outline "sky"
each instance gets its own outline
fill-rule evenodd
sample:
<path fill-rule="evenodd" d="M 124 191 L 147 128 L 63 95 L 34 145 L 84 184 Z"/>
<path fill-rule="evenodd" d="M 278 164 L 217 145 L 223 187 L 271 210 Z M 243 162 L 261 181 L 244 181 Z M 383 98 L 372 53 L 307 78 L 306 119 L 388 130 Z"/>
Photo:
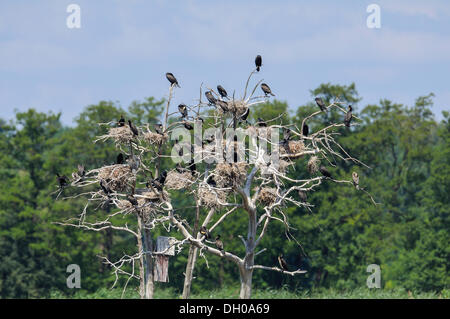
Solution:
<path fill-rule="evenodd" d="M 182 87 L 175 90 L 174 106 L 180 103 L 195 104 L 198 99 L 200 85 L 216 88 L 218 83 L 238 96 L 242 95 L 248 75 L 254 68 L 254 58 L 259 53 L 263 58 L 263 68 L 256 78 L 269 84 L 277 99 L 287 101 L 291 109 L 314 100 L 309 91 L 324 83 L 347 85 L 354 82 L 362 99 L 359 108 L 386 98 L 398 103 L 413 105 L 416 98 L 431 92 L 435 94 L 433 111 L 439 121 L 442 110 L 450 110 L 450 2 L 402 0 L 370 1 L 353 0 L 341 1 L 175 1 L 123 0 L 48 0 L 32 1 L 0 0 L 0 118 L 8 120 L 14 118 L 15 110 L 22 111 L 32 107 L 42 112 L 61 112 L 63 124 L 72 125 L 75 117 L 87 106 L 103 100 L 113 101 L 126 108 L 132 101 L 152 96 L 158 99 L 168 96 L 168 82 L 165 77 L 165 72 L 173 72 Z M 69 14 L 66 9 L 72 3 L 80 6 L 81 28 L 68 28 L 66 21 Z M 380 5 L 380 28 L 368 28 L 367 19 L 374 12 L 367 12 L 367 7 L 372 4 Z"/>

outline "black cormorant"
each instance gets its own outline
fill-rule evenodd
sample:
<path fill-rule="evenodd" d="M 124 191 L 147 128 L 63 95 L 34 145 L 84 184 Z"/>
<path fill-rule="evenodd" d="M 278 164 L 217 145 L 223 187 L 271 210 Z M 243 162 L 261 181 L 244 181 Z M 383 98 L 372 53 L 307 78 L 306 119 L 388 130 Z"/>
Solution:
<path fill-rule="evenodd" d="M 321 110 L 321 111 L 326 112 L 326 109 L 325 104 L 321 98 L 320 97 L 316 97 L 315 100 L 316 104 L 318 105 Z"/>
<path fill-rule="evenodd" d="M 220 85 L 218 85 L 217 88 L 218 91 L 222 98 L 223 98 L 227 97 L 227 93 L 225 89 Z"/>
<path fill-rule="evenodd" d="M 282 270 L 287 271 L 288 271 L 287 263 L 286 262 L 283 257 L 283 254 L 280 254 L 278 257 L 278 261 L 280 266 Z"/>
<path fill-rule="evenodd" d="M 134 136 L 138 136 L 139 134 L 138 130 L 137 129 L 133 123 L 132 124 L 131 120 L 128 120 L 128 123 L 131 130 Z"/>
<path fill-rule="evenodd" d="M 262 59 L 261 55 L 257 55 L 255 59 L 256 70 L 259 72 L 260 70 L 260 68 L 262 64 Z"/>
<path fill-rule="evenodd" d="M 206 91 L 205 94 L 206 97 L 209 102 L 209 103 L 213 105 L 216 104 L 217 100 L 213 95 L 211 91 Z"/>
<path fill-rule="evenodd" d="M 220 239 L 220 235 L 217 235 L 215 239 L 215 246 L 222 252 L 224 252 L 224 247 L 223 243 Z"/>
<path fill-rule="evenodd" d="M 344 123 L 346 127 L 350 127 L 350 123 L 352 119 L 352 107 L 350 104 L 348 107 L 348 110 L 345 116 Z"/>
<path fill-rule="evenodd" d="M 358 172 L 354 172 L 353 171 L 352 176 L 353 183 L 356 189 L 359 190 L 359 177 L 357 173 Z"/>
<path fill-rule="evenodd" d="M 175 85 L 179 87 L 180 87 L 177 80 L 173 74 L 169 72 L 167 73 L 166 74 L 166 78 L 168 79 L 172 86 Z"/>
<path fill-rule="evenodd" d="M 182 118 L 186 118 L 188 115 L 187 106 L 184 104 L 179 104 L 178 107 L 178 109 L 180 113 L 182 116 Z"/>
<path fill-rule="evenodd" d="M 124 157 L 122 153 L 120 153 L 117 155 L 116 162 L 118 164 L 123 164 L 124 162 Z"/>
<path fill-rule="evenodd" d="M 210 234 L 208 230 L 205 226 L 202 226 L 200 230 L 200 234 L 203 236 L 205 236 L 205 239 L 209 239 L 210 238 Z"/>
<path fill-rule="evenodd" d="M 307 124 L 305 123 L 302 130 L 302 135 L 306 137 L 307 135 L 308 137 L 309 132 L 309 128 Z"/>
<path fill-rule="evenodd" d="M 154 128 L 156 132 L 157 133 L 161 135 L 163 134 L 163 127 L 161 123 L 158 123 L 154 125 Z"/>
<path fill-rule="evenodd" d="M 118 126 L 121 127 L 125 126 L 125 120 L 122 114 L 121 117 L 118 122 Z"/>
<path fill-rule="evenodd" d="M 319 169 L 320 173 L 324 176 L 328 178 L 332 178 L 331 174 L 325 166 L 320 166 Z"/>
<path fill-rule="evenodd" d="M 268 93 L 269 94 L 273 96 L 275 96 L 271 91 L 270 87 L 265 83 L 263 83 L 261 84 L 261 88 L 267 97 Z"/>

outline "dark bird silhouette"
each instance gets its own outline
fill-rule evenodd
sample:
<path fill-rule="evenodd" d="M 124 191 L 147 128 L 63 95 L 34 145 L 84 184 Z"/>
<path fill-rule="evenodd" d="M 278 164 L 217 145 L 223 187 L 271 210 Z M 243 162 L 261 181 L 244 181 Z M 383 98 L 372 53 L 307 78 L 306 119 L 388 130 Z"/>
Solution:
<path fill-rule="evenodd" d="M 188 115 L 187 106 L 184 104 L 179 104 L 178 107 L 178 109 L 180 113 L 182 116 L 182 118 L 186 118 Z"/>
<path fill-rule="evenodd" d="M 154 125 L 154 128 L 156 132 L 157 133 L 161 135 L 163 134 L 163 127 L 161 123 L 158 123 Z"/>
<path fill-rule="evenodd" d="M 210 175 L 207 180 L 207 184 L 213 187 L 216 187 L 217 186 L 216 182 L 213 177 L 214 176 Z"/>
<path fill-rule="evenodd" d="M 118 164 L 124 164 L 124 157 L 122 153 L 120 153 L 117 155 L 116 162 Z"/>
<path fill-rule="evenodd" d="M 131 120 L 128 120 L 128 122 L 130 129 L 132 132 L 134 136 L 138 136 L 139 134 L 138 130 L 137 129 L 133 123 L 132 124 Z"/>
<path fill-rule="evenodd" d="M 82 165 L 78 164 L 78 167 L 77 172 L 78 176 L 82 178 L 82 177 L 86 176 L 84 175 L 86 174 L 84 165 Z"/>
<path fill-rule="evenodd" d="M 218 84 L 217 89 L 219 93 L 222 98 L 226 98 L 228 97 L 227 94 L 226 90 L 220 85 L 219 86 Z"/>
<path fill-rule="evenodd" d="M 191 173 L 193 176 L 196 172 L 196 165 L 194 159 L 191 159 L 190 163 L 188 167 L 191 172 Z"/>
<path fill-rule="evenodd" d="M 265 83 L 262 83 L 261 86 L 261 88 L 265 94 L 265 96 L 269 95 L 269 94 L 273 96 L 275 96 L 271 91 L 270 87 Z"/>
<path fill-rule="evenodd" d="M 217 235 L 215 239 L 215 244 L 216 248 L 217 248 L 222 252 L 224 252 L 224 247 L 223 242 L 219 239 L 221 238 L 220 235 Z"/>
<path fill-rule="evenodd" d="M 292 136 L 292 131 L 288 128 L 283 128 L 283 135 L 285 140 L 287 141 L 291 140 Z"/>
<path fill-rule="evenodd" d="M 300 198 L 302 202 L 306 202 L 307 201 L 307 197 L 306 192 L 299 190 L 298 192 L 299 198 Z"/>
<path fill-rule="evenodd" d="M 136 198 L 132 195 L 127 195 L 127 200 L 134 206 L 138 206 L 138 202 Z"/>
<path fill-rule="evenodd" d="M 358 172 L 354 172 L 353 171 L 352 176 L 353 183 L 356 189 L 359 190 L 359 177 L 357 173 Z"/>
<path fill-rule="evenodd" d="M 178 87 L 180 87 L 177 80 L 173 74 L 169 72 L 167 74 L 166 72 L 166 77 L 173 87 L 173 85 L 176 85 Z"/>
<path fill-rule="evenodd" d="M 216 102 L 216 106 L 217 105 L 221 108 L 224 113 L 228 112 L 228 103 L 224 101 L 220 100 L 217 100 Z"/>
<path fill-rule="evenodd" d="M 259 122 L 255 123 L 260 127 L 267 127 L 267 123 L 261 118 L 258 118 L 257 121 Z"/>
<path fill-rule="evenodd" d="M 257 55 L 255 59 L 255 63 L 257 72 L 261 71 L 260 70 L 261 65 L 262 67 L 262 59 L 261 55 Z"/>
<path fill-rule="evenodd" d="M 177 172 L 181 174 L 185 172 L 187 170 L 183 167 L 182 167 L 181 163 L 177 163 L 175 168 Z"/>
<path fill-rule="evenodd" d="M 188 130 L 193 130 L 193 126 L 189 123 L 190 122 L 184 121 L 184 123 L 183 123 L 185 128 Z"/>
<path fill-rule="evenodd" d="M 319 169 L 320 173 L 324 176 L 328 178 L 332 178 L 332 175 L 331 174 L 325 166 L 320 166 Z"/>
<path fill-rule="evenodd" d="M 112 192 L 111 188 L 109 186 L 105 180 L 101 179 L 100 181 L 100 185 L 104 193 L 109 197 L 109 196 Z"/>
<path fill-rule="evenodd" d="M 307 135 L 308 137 L 309 132 L 309 128 L 307 124 L 305 123 L 302 129 L 302 135 L 306 137 Z"/>
<path fill-rule="evenodd" d="M 158 178 L 156 179 L 163 185 L 164 185 L 166 180 L 167 175 L 167 171 L 162 171 Z"/>
<path fill-rule="evenodd" d="M 212 143 L 215 139 L 215 136 L 213 135 L 211 135 L 209 136 L 205 139 L 206 144 L 207 143 L 208 144 Z"/>
<path fill-rule="evenodd" d="M 217 100 L 213 95 L 211 91 L 207 91 L 206 90 L 205 95 L 209 103 L 210 104 L 215 105 L 217 101 Z"/>
<path fill-rule="evenodd" d="M 250 110 L 248 107 L 240 117 L 240 120 L 243 121 L 247 122 L 247 120 Z"/>
<path fill-rule="evenodd" d="M 321 110 L 321 111 L 326 112 L 326 109 L 325 104 L 321 98 L 320 97 L 316 97 L 315 100 L 316 104 L 318 105 Z"/>
<path fill-rule="evenodd" d="M 205 236 L 205 239 L 209 239 L 210 238 L 210 234 L 208 230 L 205 226 L 202 226 L 200 230 L 200 234 L 203 236 Z"/>
<path fill-rule="evenodd" d="M 149 188 L 153 187 L 154 188 L 158 190 L 158 191 L 162 191 L 163 190 L 163 186 L 158 179 L 153 179 L 151 180 L 146 182 L 146 187 Z"/>
<path fill-rule="evenodd" d="M 57 171 L 56 175 L 57 177 L 57 181 L 61 189 L 68 185 L 69 181 L 69 179 L 64 175 L 61 176 Z"/>
<path fill-rule="evenodd" d="M 125 120 L 122 114 L 121 117 L 118 122 L 118 126 L 121 127 L 125 126 Z"/>
<path fill-rule="evenodd" d="M 348 110 L 346 114 L 344 119 L 344 123 L 346 127 L 350 127 L 350 123 L 352 119 L 352 107 L 350 104 L 348 107 Z"/>
<path fill-rule="evenodd" d="M 278 262 L 280 266 L 280 268 L 284 271 L 288 271 L 288 267 L 286 262 L 284 258 L 283 259 L 283 254 L 280 254 L 278 257 Z"/>

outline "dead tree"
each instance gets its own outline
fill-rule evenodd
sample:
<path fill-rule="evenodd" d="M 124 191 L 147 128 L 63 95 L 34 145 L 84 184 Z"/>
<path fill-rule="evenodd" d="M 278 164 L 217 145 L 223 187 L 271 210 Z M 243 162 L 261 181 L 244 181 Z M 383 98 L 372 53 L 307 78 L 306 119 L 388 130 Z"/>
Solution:
<path fill-rule="evenodd" d="M 356 186 L 351 178 L 342 180 L 334 179 L 327 171 L 326 167 L 336 166 L 336 160 L 349 161 L 369 167 L 347 153 L 337 140 L 340 128 L 345 126 L 344 122 L 330 124 L 306 135 L 303 128 L 311 119 L 332 108 L 336 108 L 346 114 L 345 110 L 338 100 L 304 118 L 301 127 L 287 123 L 276 124 L 281 117 L 250 123 L 247 117 L 253 106 L 267 102 L 268 96 L 255 94 L 262 81 L 257 82 L 252 91 L 248 92 L 250 81 L 256 70 L 248 77 L 242 97 L 236 99 L 234 94 L 226 99 L 207 86 L 208 101 L 203 101 L 203 84 L 200 89 L 200 98 L 196 105 L 186 106 L 181 117 L 169 112 L 174 87 L 171 83 L 161 127 L 155 129 L 149 124 L 136 128 L 139 134 L 135 134 L 127 125 L 120 127 L 111 127 L 107 135 L 98 137 L 97 141 L 114 140 L 118 149 L 129 157 L 127 164 L 108 166 L 89 171 L 84 178 L 72 182 L 73 186 L 82 187 L 95 184 L 110 187 L 84 193 L 89 196 L 88 204 L 94 202 L 113 205 L 118 209 L 97 223 L 86 223 L 87 206 L 75 223 L 67 222 L 63 224 L 97 231 L 107 228 L 127 231 L 137 238 L 137 253 L 114 262 L 105 260 L 113 268 L 116 275 L 123 274 L 140 280 L 141 297 L 152 297 L 153 291 L 152 271 L 155 254 L 152 247 L 151 232 L 157 225 L 163 225 L 169 233 L 175 227 L 178 237 L 173 243 L 178 253 L 188 245 L 190 249 L 185 275 L 184 299 L 188 297 L 197 255 L 205 259 L 208 265 L 208 253 L 230 261 L 238 267 L 240 275 L 240 298 L 251 298 L 253 271 L 259 269 L 279 272 L 292 276 L 305 273 L 302 269 L 290 271 L 271 265 L 266 266 L 255 263 L 255 258 L 266 250 L 258 247 L 272 221 L 283 224 L 287 238 L 299 244 L 291 233 L 292 227 L 284 210 L 285 206 L 292 205 L 311 210 L 313 206 L 307 200 L 307 193 L 318 190 L 323 183 L 333 182 L 341 185 Z M 212 235 L 217 227 L 233 215 L 245 213 L 248 219 L 247 236 L 238 235 L 245 248 L 245 255 L 238 256 L 200 230 L 205 229 Z M 196 212 L 194 220 L 188 221 L 177 214 L 169 192 L 191 193 L 196 203 Z M 136 216 L 138 226 L 132 229 L 127 225 L 114 226 L 111 220 L 116 216 L 129 214 Z M 308 178 L 300 179 L 293 177 L 296 161 L 301 158 L 308 158 L 306 169 L 310 174 Z M 163 161 L 174 161 L 163 183 L 157 184 Z M 124 265 L 139 262 L 139 275 L 124 270 Z M 145 187 L 139 188 L 136 181 L 139 173 L 151 180 Z M 358 184 L 357 191 L 366 191 Z"/>

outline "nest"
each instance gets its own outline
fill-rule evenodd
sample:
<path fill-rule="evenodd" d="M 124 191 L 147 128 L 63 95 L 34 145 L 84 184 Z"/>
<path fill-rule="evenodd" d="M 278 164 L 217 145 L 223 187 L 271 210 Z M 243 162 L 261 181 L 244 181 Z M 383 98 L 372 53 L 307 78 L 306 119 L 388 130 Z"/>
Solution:
<path fill-rule="evenodd" d="M 242 100 L 235 100 L 228 102 L 228 107 L 231 112 L 235 113 L 238 118 L 242 115 L 244 114 L 244 113 L 248 108 L 247 104 Z"/>
<path fill-rule="evenodd" d="M 311 173 L 309 174 L 313 174 L 317 172 L 319 168 L 320 162 L 320 161 L 317 156 L 312 156 L 309 160 L 307 164 L 308 170 Z"/>
<path fill-rule="evenodd" d="M 229 187 L 236 185 L 242 185 L 245 181 L 247 174 L 247 163 L 243 162 L 231 163 L 224 162 L 216 165 L 215 171 L 215 179 L 217 186 L 222 188 Z"/>
<path fill-rule="evenodd" d="M 172 190 L 178 190 L 183 189 L 188 187 L 192 184 L 193 180 L 193 176 L 192 176 L 191 172 L 185 171 L 187 172 L 180 173 L 175 170 L 171 170 L 167 175 L 165 182 L 165 188 Z"/>
<path fill-rule="evenodd" d="M 122 192 L 126 191 L 129 186 L 134 184 L 136 178 L 131 169 L 129 165 L 116 164 L 118 165 L 107 166 L 100 168 L 97 176 L 98 180 L 104 180 L 108 182 L 108 186 L 115 192 Z"/>
<path fill-rule="evenodd" d="M 203 205 L 209 208 L 217 208 L 221 206 L 221 203 L 226 203 L 227 196 L 227 192 L 222 190 L 212 190 L 207 187 L 201 185 L 198 189 L 198 197 L 200 201 L 200 205 Z"/>
<path fill-rule="evenodd" d="M 277 192 L 276 188 L 267 187 L 263 187 L 260 191 L 258 195 L 258 200 L 263 204 L 266 206 L 269 206 L 275 202 L 277 198 Z"/>
<path fill-rule="evenodd" d="M 153 216 L 159 212 L 154 205 L 160 203 L 160 193 L 156 193 L 150 190 L 147 190 L 140 193 L 141 196 L 135 196 L 139 206 L 136 206 L 137 212 L 144 218 L 144 222 L 151 216 Z M 119 209 L 123 210 L 124 209 L 131 209 L 133 206 L 129 200 L 125 199 L 126 200 L 119 200 L 117 205 Z M 168 198 L 169 194 L 163 190 L 163 198 Z"/>
<path fill-rule="evenodd" d="M 290 165 L 291 165 L 293 164 L 289 162 L 281 159 L 279 160 L 279 164 L 278 171 L 281 173 L 285 173 Z"/>
<path fill-rule="evenodd" d="M 164 143 L 168 140 L 168 136 L 169 135 L 165 134 L 164 135 L 152 132 L 147 132 L 143 134 L 143 136 L 144 140 L 151 144 L 155 144 L 160 145 Z"/>
<path fill-rule="evenodd" d="M 134 138 L 134 135 L 128 125 L 124 125 L 126 126 L 118 127 L 114 127 L 110 128 L 108 134 L 103 137 L 107 138 L 111 138 L 116 142 L 114 143 L 126 144 L 130 143 Z"/>
<path fill-rule="evenodd" d="M 288 142 L 287 146 L 286 144 L 281 146 L 280 149 L 281 154 L 285 154 L 291 155 L 293 156 L 289 156 L 295 158 L 302 156 L 300 155 L 298 156 L 297 154 L 302 152 L 305 150 L 305 146 L 303 142 L 304 141 L 298 140 L 300 141 L 288 141 Z"/>

